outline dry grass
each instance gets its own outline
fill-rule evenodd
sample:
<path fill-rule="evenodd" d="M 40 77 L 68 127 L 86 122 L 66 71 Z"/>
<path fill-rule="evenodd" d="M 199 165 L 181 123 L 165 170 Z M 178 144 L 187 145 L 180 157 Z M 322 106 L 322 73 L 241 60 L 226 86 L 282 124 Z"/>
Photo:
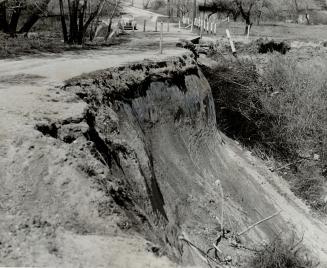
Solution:
<path fill-rule="evenodd" d="M 13 38 L 6 35 L 0 33 L 0 59 L 10 58 L 28 55 L 36 55 L 44 53 L 61 53 L 65 51 L 80 51 L 94 49 L 99 49 L 128 41 L 128 36 L 124 35 L 117 37 L 113 40 L 107 41 L 109 42 L 103 40 L 91 42 L 87 42 L 83 46 L 79 45 L 68 45 L 63 42 L 62 38 L 60 33 L 41 32 L 37 33 L 33 33 L 30 37 L 26 37 L 22 35 Z"/>
<path fill-rule="evenodd" d="M 32 38 L 28 38 L 21 35 L 14 38 L 12 38 L 7 35 L 2 34 L 0 37 L 0 58 L 6 58 L 25 55 L 45 52 L 58 53 L 63 51 L 65 47 L 63 43 L 61 42 L 60 38 L 52 36 L 47 36 L 47 37 L 39 35 Z"/>
<path fill-rule="evenodd" d="M 327 60 L 313 60 L 301 64 L 294 58 L 276 53 L 269 55 L 270 59 L 259 75 L 252 61 L 242 61 L 230 60 L 220 61 L 220 65 L 214 70 L 204 70 L 211 85 L 216 105 L 217 124 L 225 133 L 264 155 L 271 157 L 284 164 L 291 163 L 303 158 L 303 161 L 290 166 L 291 170 L 287 170 L 287 178 L 290 182 L 293 191 L 314 208 L 323 212 L 327 213 L 327 205 L 324 200 L 323 191 L 326 180 L 324 176 L 327 163 L 327 79 Z M 314 162 L 314 156 L 319 156 L 319 160 Z"/>
<path fill-rule="evenodd" d="M 293 241 L 284 241 L 279 237 L 270 243 L 264 246 L 257 252 L 255 256 L 250 263 L 250 267 L 255 268 L 298 268 L 305 267 L 307 268 L 316 267 L 311 259 L 307 257 L 305 253 L 295 245 Z"/>
<path fill-rule="evenodd" d="M 313 68 L 309 65 L 303 69 L 299 68 L 295 60 L 279 56 L 273 56 L 264 71 L 264 79 L 272 86 L 273 92 L 264 92 L 260 95 L 260 99 L 266 111 L 276 117 L 272 132 L 276 135 L 276 138 L 282 140 L 292 151 L 296 151 L 298 155 L 315 152 L 320 154 L 324 159 L 327 152 L 327 130 L 325 122 L 327 122 L 327 93 L 326 89 L 327 85 L 327 65 L 319 69 Z"/>

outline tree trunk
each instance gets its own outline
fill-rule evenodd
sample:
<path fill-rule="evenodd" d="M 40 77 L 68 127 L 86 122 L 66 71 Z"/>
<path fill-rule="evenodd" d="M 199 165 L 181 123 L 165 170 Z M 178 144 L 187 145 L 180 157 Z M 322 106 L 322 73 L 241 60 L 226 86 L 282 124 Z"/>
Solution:
<path fill-rule="evenodd" d="M 239 10 L 239 11 L 246 23 L 245 31 L 245 35 L 247 35 L 248 29 L 252 27 L 251 16 L 251 12 L 254 5 L 254 2 L 252 2 L 250 3 L 247 11 L 244 10 L 242 1 L 238 0 L 235 0 L 235 2 Z"/>
<path fill-rule="evenodd" d="M 78 37 L 78 4 L 79 4 L 78 0 L 72 0 L 72 2 L 68 1 L 70 3 L 69 7 L 70 5 L 70 32 L 69 43 L 73 44 L 76 43 L 77 43 Z"/>
<path fill-rule="evenodd" d="M 68 42 L 68 35 L 66 22 L 65 17 L 63 2 L 63 0 L 59 0 L 60 12 L 62 28 L 63 36 L 65 44 L 66 43 Z"/>
<path fill-rule="evenodd" d="M 84 41 L 84 37 L 88 28 L 94 19 L 98 18 L 104 6 L 105 2 L 105 0 L 101 0 L 94 11 L 89 15 L 89 17 L 83 26 L 82 36 L 83 38 L 83 43 Z"/>
<path fill-rule="evenodd" d="M 30 30 L 40 18 L 41 17 L 37 14 L 32 14 L 25 23 L 19 31 L 19 33 L 25 33 L 27 34 Z"/>
<path fill-rule="evenodd" d="M 195 19 L 197 14 L 196 15 L 197 10 L 197 6 L 196 1 L 198 0 L 193 0 L 192 13 L 192 26 L 194 26 Z"/>
<path fill-rule="evenodd" d="M 236 22 L 240 14 L 239 12 L 235 11 L 233 12 L 232 13 L 234 23 L 235 22 Z"/>
<path fill-rule="evenodd" d="M 110 15 L 109 20 L 109 24 L 107 30 L 106 36 L 105 37 L 105 41 L 107 41 L 109 37 L 111 31 L 112 25 L 112 19 L 113 19 L 115 15 L 119 4 L 119 0 L 116 0 L 115 6 L 111 14 Z M 133 24 L 132 27 L 135 27 Z"/>
<path fill-rule="evenodd" d="M 111 18 L 108 26 L 107 31 L 105 38 L 105 41 L 107 41 L 110 35 L 112 26 L 112 20 Z"/>
<path fill-rule="evenodd" d="M 260 25 L 261 15 L 262 17 L 262 13 L 260 10 L 258 13 L 257 19 L 257 23 L 258 27 Z"/>
<path fill-rule="evenodd" d="M 9 28 L 8 21 L 7 23 L 6 8 L 6 2 L 2 2 L 1 4 L 0 2 L 0 31 L 7 32 L 8 32 Z"/>
<path fill-rule="evenodd" d="M 85 40 L 85 35 L 87 30 L 91 23 L 100 13 L 103 8 L 105 1 L 106 0 L 100 0 L 96 8 L 95 9 L 89 16 L 85 23 L 84 22 L 85 18 L 85 14 L 88 1 L 84 0 L 82 5 L 78 4 L 81 2 L 78 0 L 68 0 L 68 1 L 70 24 L 68 43 L 73 44 L 83 44 Z"/>
<path fill-rule="evenodd" d="M 245 31 L 244 35 L 247 35 L 249 30 L 251 29 L 252 25 L 252 23 L 250 19 L 250 16 L 246 17 L 245 20 L 246 24 Z"/>
<path fill-rule="evenodd" d="M 47 8 L 50 1 L 51 0 L 42 0 L 38 5 L 38 7 L 34 9 L 32 14 L 29 16 L 27 20 L 19 31 L 19 33 L 28 33 L 30 30 L 39 19 L 46 13 L 47 13 Z"/>
<path fill-rule="evenodd" d="M 84 42 L 84 22 L 85 10 L 86 1 L 84 0 L 84 4 L 78 10 L 78 35 L 77 40 L 78 44 L 83 44 Z"/>
<path fill-rule="evenodd" d="M 15 36 L 15 35 L 17 31 L 18 22 L 21 14 L 21 8 L 19 7 L 17 8 L 15 8 L 12 14 L 9 26 L 9 32 L 11 36 Z"/>
<path fill-rule="evenodd" d="M 310 16 L 308 12 L 308 6 L 306 6 L 306 12 L 305 17 L 308 25 L 310 25 L 310 19 L 309 18 Z"/>

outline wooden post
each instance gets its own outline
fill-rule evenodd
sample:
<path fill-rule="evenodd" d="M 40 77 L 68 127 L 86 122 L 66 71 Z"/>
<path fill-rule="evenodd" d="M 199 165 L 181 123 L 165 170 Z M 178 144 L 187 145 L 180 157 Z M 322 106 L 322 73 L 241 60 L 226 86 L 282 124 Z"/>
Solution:
<path fill-rule="evenodd" d="M 208 35 L 210 33 L 209 30 L 210 32 L 209 26 L 210 22 L 209 24 L 209 20 L 207 20 L 207 31 Z"/>
<path fill-rule="evenodd" d="M 250 33 L 250 27 L 252 26 L 248 25 L 247 28 L 247 39 L 249 39 Z"/>
<path fill-rule="evenodd" d="M 193 32 L 194 22 L 192 20 L 191 27 L 191 32 Z"/>
<path fill-rule="evenodd" d="M 132 32 L 135 33 L 135 22 L 133 20 L 132 25 Z"/>
<path fill-rule="evenodd" d="M 168 18 L 167 25 L 167 32 L 169 32 L 169 28 L 170 20 Z"/>
<path fill-rule="evenodd" d="M 212 36 L 213 32 L 213 23 L 210 23 L 210 33 Z"/>
<path fill-rule="evenodd" d="M 160 54 L 164 53 L 163 52 L 163 48 L 162 44 L 163 40 L 163 23 L 161 20 L 160 25 Z"/>
<path fill-rule="evenodd" d="M 157 32 L 157 30 L 158 22 L 156 18 L 155 25 L 155 32 Z"/>
<path fill-rule="evenodd" d="M 214 34 L 217 35 L 217 24 L 215 22 L 214 27 Z"/>
<path fill-rule="evenodd" d="M 147 31 L 146 30 L 146 20 L 144 20 L 144 23 L 143 32 Z"/>
<path fill-rule="evenodd" d="M 179 24 L 178 28 L 181 29 L 181 21 L 179 19 Z"/>
<path fill-rule="evenodd" d="M 230 33 L 228 29 L 226 29 L 226 31 L 227 37 L 230 43 L 231 49 L 234 56 L 236 54 L 236 50 L 232 39 Z"/>

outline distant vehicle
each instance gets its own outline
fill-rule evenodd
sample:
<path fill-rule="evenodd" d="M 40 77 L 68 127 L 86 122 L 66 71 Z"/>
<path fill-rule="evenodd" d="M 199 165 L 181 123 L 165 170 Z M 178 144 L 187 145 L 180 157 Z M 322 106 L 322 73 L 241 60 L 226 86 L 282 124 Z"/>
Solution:
<path fill-rule="evenodd" d="M 121 24 L 124 30 L 133 30 L 133 26 L 135 31 L 136 29 L 136 22 L 134 18 L 134 16 L 126 14 L 128 15 L 122 15 L 120 22 L 121 20 Z"/>

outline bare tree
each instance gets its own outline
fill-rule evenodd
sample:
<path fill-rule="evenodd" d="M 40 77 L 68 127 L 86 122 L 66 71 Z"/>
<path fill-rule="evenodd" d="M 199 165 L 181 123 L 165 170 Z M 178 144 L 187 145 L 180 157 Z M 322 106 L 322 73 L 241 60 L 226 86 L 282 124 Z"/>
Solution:
<path fill-rule="evenodd" d="M 39 19 L 47 13 L 47 7 L 50 1 L 51 0 L 2 0 L 0 3 L 0 30 L 13 36 L 17 33 L 27 33 L 35 24 Z M 27 18 L 20 30 L 18 32 L 17 29 L 21 18 L 23 13 L 25 18 Z"/>
<path fill-rule="evenodd" d="M 113 9 L 109 16 L 109 21 L 107 31 L 105 38 L 106 42 L 107 41 L 110 35 L 111 30 L 112 26 L 112 21 L 113 19 L 116 15 L 119 9 L 119 6 L 121 2 L 120 0 L 115 0 L 114 8 Z M 112 5 L 110 2 L 108 4 L 109 6 Z M 132 27 L 134 27 L 133 24 Z"/>
<path fill-rule="evenodd" d="M 65 42 L 72 44 L 84 44 L 87 30 L 94 19 L 98 17 L 102 10 L 106 1 L 107 0 L 99 0 L 95 1 L 89 0 L 67 0 L 67 2 L 63 2 L 63 0 L 59 0 L 60 11 L 61 15 L 62 30 Z M 69 30 L 68 29 L 66 19 L 65 10 L 66 6 L 68 8 L 68 12 Z"/>
<path fill-rule="evenodd" d="M 68 43 L 68 34 L 66 22 L 65 15 L 64 5 L 63 0 L 59 0 L 60 16 L 61 20 L 62 30 L 64 41 L 66 43 Z"/>
<path fill-rule="evenodd" d="M 252 17 L 254 8 L 258 3 L 261 0 L 234 0 L 234 2 L 236 5 L 242 17 L 245 21 L 246 24 L 245 33 L 246 34 L 249 27 L 251 28 L 253 24 Z"/>

